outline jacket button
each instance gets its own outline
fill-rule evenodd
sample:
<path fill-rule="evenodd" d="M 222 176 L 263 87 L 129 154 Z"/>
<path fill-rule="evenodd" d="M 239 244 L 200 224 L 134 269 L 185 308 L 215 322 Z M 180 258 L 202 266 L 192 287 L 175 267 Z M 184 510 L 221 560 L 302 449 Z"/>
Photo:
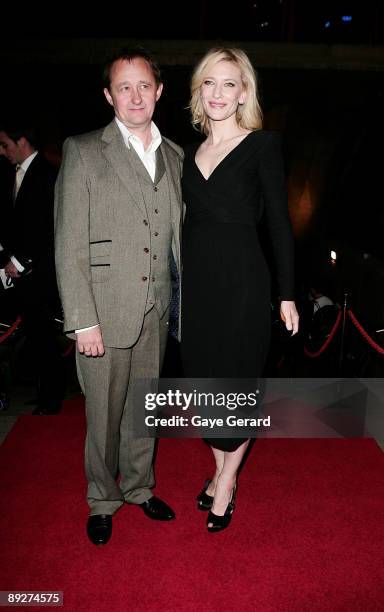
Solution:
<path fill-rule="evenodd" d="M 155 185 L 154 190 L 156 193 L 158 190 L 158 189 Z"/>
<path fill-rule="evenodd" d="M 155 209 L 154 211 L 157 215 L 159 211 L 158 210 L 158 209 Z"/>
<path fill-rule="evenodd" d="M 157 231 L 155 231 L 154 234 L 154 236 L 158 236 L 159 235 Z"/>
<path fill-rule="evenodd" d="M 143 221 L 144 225 L 148 226 L 148 222 L 145 218 Z"/>
<path fill-rule="evenodd" d="M 156 261 L 157 257 L 156 253 L 153 257 L 154 261 L 155 259 Z"/>
<path fill-rule="evenodd" d="M 147 281 L 148 279 L 148 277 L 147 276 L 143 276 L 142 279 L 143 281 Z"/>
<path fill-rule="evenodd" d="M 143 249 L 145 253 L 149 253 L 149 248 L 146 247 Z"/>
<path fill-rule="evenodd" d="M 152 281 L 155 282 L 155 277 L 152 277 Z"/>

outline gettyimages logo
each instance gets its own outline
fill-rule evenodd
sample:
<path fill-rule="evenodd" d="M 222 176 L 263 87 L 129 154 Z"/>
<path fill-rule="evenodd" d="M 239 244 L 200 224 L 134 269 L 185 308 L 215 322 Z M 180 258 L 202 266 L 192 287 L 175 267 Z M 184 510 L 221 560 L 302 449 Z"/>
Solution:
<path fill-rule="evenodd" d="M 195 389 L 190 393 L 183 392 L 179 389 L 174 390 L 170 389 L 165 393 L 147 393 L 145 396 L 145 410 L 153 410 L 159 407 L 170 406 L 174 406 L 187 411 L 191 406 L 196 407 L 224 407 L 230 410 L 235 410 L 239 407 L 249 406 L 256 407 L 257 403 L 257 399 L 260 393 L 259 388 L 247 394 L 234 392 L 230 393 L 216 392 L 199 392 Z"/>

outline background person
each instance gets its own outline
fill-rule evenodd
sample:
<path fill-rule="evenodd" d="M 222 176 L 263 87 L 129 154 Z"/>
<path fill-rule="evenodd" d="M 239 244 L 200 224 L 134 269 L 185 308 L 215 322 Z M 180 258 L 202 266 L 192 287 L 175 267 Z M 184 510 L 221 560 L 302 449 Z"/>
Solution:
<path fill-rule="evenodd" d="M 30 356 L 37 373 L 37 407 L 33 414 L 43 415 L 54 414 L 60 410 L 64 388 L 64 374 L 57 328 L 54 319 L 60 309 L 55 273 L 53 225 L 54 188 L 57 171 L 38 150 L 36 128 L 24 124 L 19 119 L 15 121 L 10 120 L 0 125 L 0 154 L 7 158 L 14 168 L 13 176 L 2 190 L 4 201 L 2 208 L 0 239 L 0 268 L 4 268 L 6 275 L 12 279 L 14 287 L 10 289 L 17 313 L 22 317 L 23 328 L 29 345 Z"/>

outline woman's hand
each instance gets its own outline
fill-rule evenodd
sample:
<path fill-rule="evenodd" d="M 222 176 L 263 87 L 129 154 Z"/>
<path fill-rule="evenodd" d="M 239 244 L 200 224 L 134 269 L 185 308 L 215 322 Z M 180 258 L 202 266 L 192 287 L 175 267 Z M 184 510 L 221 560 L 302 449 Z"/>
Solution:
<path fill-rule="evenodd" d="M 281 301 L 280 310 L 280 316 L 282 320 L 285 324 L 288 331 L 292 331 L 292 335 L 294 335 L 298 332 L 299 320 L 299 316 L 294 301 L 289 301 L 285 300 Z"/>

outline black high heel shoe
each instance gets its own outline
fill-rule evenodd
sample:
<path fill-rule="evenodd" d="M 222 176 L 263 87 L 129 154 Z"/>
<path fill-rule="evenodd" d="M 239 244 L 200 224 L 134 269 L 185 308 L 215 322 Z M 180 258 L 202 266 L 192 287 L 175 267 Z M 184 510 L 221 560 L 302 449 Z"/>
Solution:
<path fill-rule="evenodd" d="M 231 500 L 228 505 L 225 511 L 224 515 L 220 516 L 215 514 L 210 510 L 206 521 L 208 531 L 212 533 L 224 530 L 228 527 L 231 521 L 233 512 L 235 508 L 236 487 L 233 488 Z"/>
<path fill-rule="evenodd" d="M 208 479 L 206 481 L 203 489 L 196 498 L 198 503 L 197 508 L 202 511 L 206 511 L 210 510 L 213 504 L 214 497 L 207 494 L 206 491 L 211 482 L 212 481 Z"/>

